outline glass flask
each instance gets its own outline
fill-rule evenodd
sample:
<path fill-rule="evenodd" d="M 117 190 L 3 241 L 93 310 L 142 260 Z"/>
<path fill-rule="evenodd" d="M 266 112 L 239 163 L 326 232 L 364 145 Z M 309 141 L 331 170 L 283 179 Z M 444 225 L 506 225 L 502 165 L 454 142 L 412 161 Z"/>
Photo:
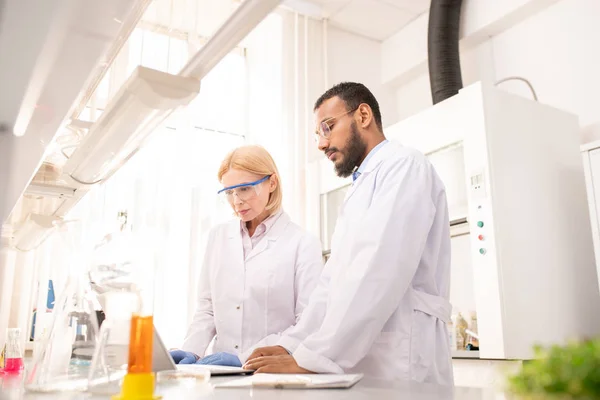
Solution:
<path fill-rule="evenodd" d="M 7 341 L 4 353 L 4 364 L 3 373 L 19 373 L 24 370 L 23 354 L 20 341 L 20 328 L 7 328 Z"/>
<path fill-rule="evenodd" d="M 70 276 L 65 288 L 59 296 L 52 313 L 52 321 L 48 335 L 44 336 L 41 340 L 40 352 L 35 355 L 33 366 L 25 382 L 25 388 L 29 391 L 43 392 L 66 391 L 82 391 L 87 389 L 87 377 L 92 356 L 98 337 L 98 328 L 92 293 L 81 278 Z"/>
<path fill-rule="evenodd" d="M 78 391 L 83 391 L 87 389 L 87 378 L 92 357 L 98 338 L 98 327 L 95 304 L 96 296 L 92 291 L 88 280 L 85 266 L 90 254 L 84 246 L 78 245 L 72 230 L 65 225 L 57 230 L 62 243 L 65 247 L 64 251 L 68 256 L 67 260 L 68 274 L 64 288 L 57 295 L 51 315 L 51 322 L 48 330 L 40 339 L 39 351 L 34 353 L 34 358 L 32 366 L 25 380 L 25 390 L 35 392 Z"/>
<path fill-rule="evenodd" d="M 140 234 L 134 235 L 127 220 L 127 212 L 118 212 L 116 228 L 104 237 L 94 249 L 89 276 L 93 289 L 97 294 L 106 318 L 101 326 L 99 340 L 95 350 L 89 375 L 90 391 L 107 394 L 106 386 L 112 388 L 112 393 L 117 393 L 120 388 L 115 383 L 125 377 L 124 385 L 128 387 L 134 382 L 134 391 L 145 390 L 143 386 L 138 385 L 141 378 L 143 385 L 148 380 L 147 374 L 152 375 L 151 367 L 152 363 L 153 303 L 153 290 L 154 280 L 153 253 L 147 250 L 149 243 L 146 236 Z M 138 374 L 133 380 L 126 375 Z"/>

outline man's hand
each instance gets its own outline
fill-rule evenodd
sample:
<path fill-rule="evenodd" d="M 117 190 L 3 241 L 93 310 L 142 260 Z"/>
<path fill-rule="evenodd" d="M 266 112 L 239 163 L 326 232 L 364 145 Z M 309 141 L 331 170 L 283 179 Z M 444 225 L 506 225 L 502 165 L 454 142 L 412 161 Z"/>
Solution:
<path fill-rule="evenodd" d="M 293 357 L 286 352 L 286 355 L 271 356 L 259 357 L 247 362 L 244 366 L 245 369 L 253 370 L 257 373 L 274 373 L 297 374 L 308 374 L 313 372 L 302 368 L 298 365 Z"/>
<path fill-rule="evenodd" d="M 275 356 L 284 355 L 289 355 L 288 351 L 284 348 L 280 346 L 271 346 L 265 347 L 255 349 L 252 353 L 247 360 L 248 362 L 254 359 L 261 357 Z"/>

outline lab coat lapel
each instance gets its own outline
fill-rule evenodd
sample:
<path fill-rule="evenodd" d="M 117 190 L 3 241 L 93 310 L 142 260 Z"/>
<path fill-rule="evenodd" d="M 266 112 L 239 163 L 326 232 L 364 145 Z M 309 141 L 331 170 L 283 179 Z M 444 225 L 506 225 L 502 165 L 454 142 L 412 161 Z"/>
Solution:
<path fill-rule="evenodd" d="M 274 242 L 280 237 L 289 223 L 290 219 L 286 213 L 282 213 L 278 218 L 273 225 L 265 235 L 265 237 L 260 241 L 256 247 L 252 249 L 246 260 L 246 263 L 263 252 Z"/>
<path fill-rule="evenodd" d="M 397 148 L 395 144 L 387 143 L 380 148 L 372 157 L 368 162 L 360 176 L 353 182 L 346 194 L 343 205 L 344 206 L 356 191 L 362 182 L 366 179 L 368 175 L 376 169 L 379 165 L 382 162 Z"/>
<path fill-rule="evenodd" d="M 241 229 L 239 220 L 235 219 L 230 222 L 228 228 L 229 245 L 225 252 L 228 253 L 224 256 L 231 259 L 236 263 L 240 265 L 244 265 L 244 256 L 242 240 L 241 235 Z"/>

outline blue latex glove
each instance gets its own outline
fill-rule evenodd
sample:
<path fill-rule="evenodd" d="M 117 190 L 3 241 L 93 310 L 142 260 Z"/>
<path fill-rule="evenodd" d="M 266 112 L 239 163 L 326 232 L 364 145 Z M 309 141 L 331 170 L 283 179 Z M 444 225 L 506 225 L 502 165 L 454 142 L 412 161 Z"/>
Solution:
<path fill-rule="evenodd" d="M 169 352 L 175 363 L 176 364 L 193 364 L 196 362 L 197 358 L 195 354 L 190 352 L 188 352 L 181 350 L 171 350 Z"/>
<path fill-rule="evenodd" d="M 205 365 L 215 365 L 237 367 L 241 367 L 242 365 L 239 358 L 235 355 L 229 353 L 221 352 L 220 353 L 216 353 L 205 357 L 197 361 L 196 364 Z"/>

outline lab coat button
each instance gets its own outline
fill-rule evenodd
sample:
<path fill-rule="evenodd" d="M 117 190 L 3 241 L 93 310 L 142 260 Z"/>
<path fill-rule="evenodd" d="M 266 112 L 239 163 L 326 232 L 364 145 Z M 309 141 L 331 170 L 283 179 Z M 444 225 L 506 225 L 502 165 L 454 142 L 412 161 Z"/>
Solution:
<path fill-rule="evenodd" d="M 234 348 L 237 349 L 240 347 L 237 345 L 235 345 Z"/>
<path fill-rule="evenodd" d="M 238 306 L 235 308 L 239 310 L 239 309 L 242 307 L 238 305 Z"/>

